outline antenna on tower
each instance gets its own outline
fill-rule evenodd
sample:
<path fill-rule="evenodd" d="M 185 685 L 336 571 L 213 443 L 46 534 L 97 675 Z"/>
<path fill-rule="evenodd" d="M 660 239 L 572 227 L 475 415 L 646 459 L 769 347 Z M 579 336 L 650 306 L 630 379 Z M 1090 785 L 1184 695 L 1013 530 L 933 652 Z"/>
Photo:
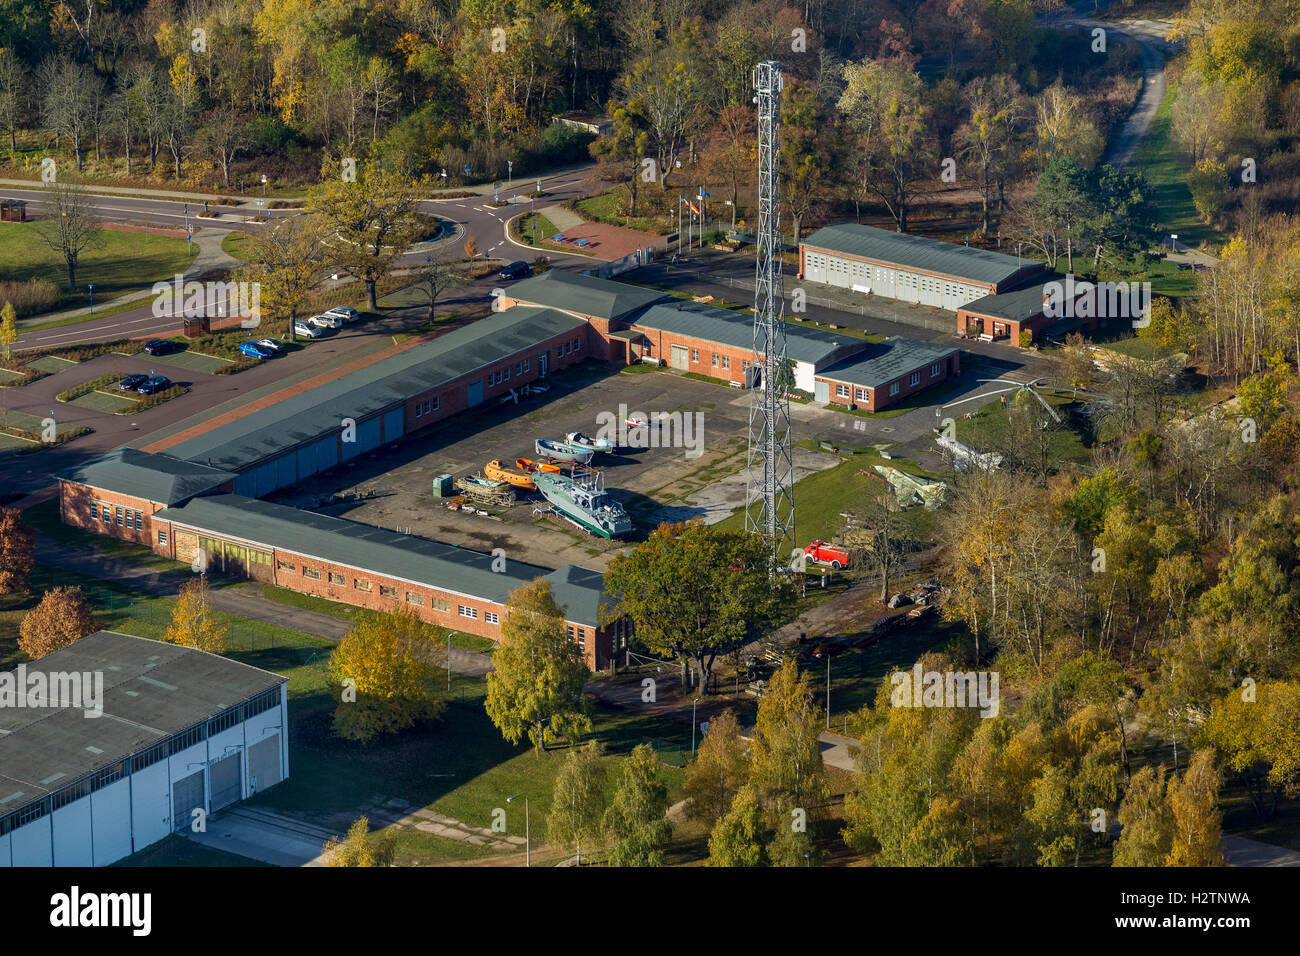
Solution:
<path fill-rule="evenodd" d="M 753 384 L 749 433 L 746 529 L 764 538 L 773 570 L 780 565 L 794 544 L 795 524 L 788 393 L 794 385 L 787 364 L 781 253 L 779 159 L 780 108 L 783 79 L 779 62 L 761 61 L 752 72 L 758 123 L 758 210 L 754 315 L 754 368 L 760 378 Z"/>

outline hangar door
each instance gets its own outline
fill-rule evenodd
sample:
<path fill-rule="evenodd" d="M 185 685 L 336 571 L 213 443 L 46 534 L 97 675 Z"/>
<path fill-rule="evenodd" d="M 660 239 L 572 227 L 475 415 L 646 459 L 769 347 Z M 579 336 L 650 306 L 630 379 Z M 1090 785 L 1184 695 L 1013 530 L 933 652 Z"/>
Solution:
<path fill-rule="evenodd" d="M 850 286 L 851 263 L 846 259 L 833 255 L 826 258 L 826 273 L 824 281 L 833 286 L 846 288 Z"/>
<path fill-rule="evenodd" d="M 173 782 L 173 803 L 172 826 L 173 830 L 187 829 L 193 821 L 192 811 L 197 808 L 201 809 L 205 808 L 204 791 L 204 770 L 198 772 Z"/>
<path fill-rule="evenodd" d="M 250 791 L 256 793 L 275 785 L 281 780 L 281 759 L 279 734 L 276 733 L 248 748 L 248 755 Z"/>
<path fill-rule="evenodd" d="M 237 752 L 211 763 L 212 812 L 214 812 L 238 801 L 240 797 L 240 756 Z"/>
<path fill-rule="evenodd" d="M 671 367 L 675 369 L 684 370 L 689 370 L 689 355 L 688 348 L 683 346 L 671 345 Z"/>

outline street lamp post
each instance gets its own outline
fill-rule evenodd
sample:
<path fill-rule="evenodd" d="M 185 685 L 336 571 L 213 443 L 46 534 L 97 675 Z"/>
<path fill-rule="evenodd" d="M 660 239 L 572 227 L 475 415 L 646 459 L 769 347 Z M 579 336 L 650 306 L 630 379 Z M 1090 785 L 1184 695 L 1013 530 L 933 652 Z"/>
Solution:
<path fill-rule="evenodd" d="M 826 695 L 826 729 L 830 730 L 830 654 L 826 653 L 827 672 Z"/>
<path fill-rule="evenodd" d="M 696 706 L 700 698 L 696 697 L 693 701 L 692 708 L 692 759 L 694 759 L 696 751 Z"/>
<path fill-rule="evenodd" d="M 531 867 L 531 848 L 530 825 L 529 802 L 527 796 L 525 796 L 526 826 L 526 867 Z M 511 803 L 518 797 L 507 797 L 507 803 Z"/>
<path fill-rule="evenodd" d="M 93 315 L 93 283 L 88 284 L 90 303 L 90 315 L 94 316 Z"/>
<path fill-rule="evenodd" d="M 513 163 L 509 159 L 507 162 L 508 170 L 508 179 L 507 186 L 512 185 L 512 169 Z"/>

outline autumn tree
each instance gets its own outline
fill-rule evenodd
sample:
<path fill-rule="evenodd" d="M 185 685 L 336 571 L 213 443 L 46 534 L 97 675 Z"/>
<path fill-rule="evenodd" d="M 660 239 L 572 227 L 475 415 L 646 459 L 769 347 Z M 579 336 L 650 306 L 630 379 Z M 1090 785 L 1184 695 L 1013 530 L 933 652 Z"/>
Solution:
<path fill-rule="evenodd" d="M 393 612 L 364 615 L 346 634 L 330 656 L 329 671 L 337 703 L 333 717 L 334 732 L 345 739 L 364 742 L 382 734 L 390 734 L 413 726 L 417 720 L 438 718 L 447 705 L 438 692 L 440 669 L 445 666 L 444 631 L 418 618 L 413 613 Z"/>
<path fill-rule="evenodd" d="M 463 281 L 463 277 L 454 270 L 450 259 L 443 256 L 427 256 L 423 264 L 416 267 L 413 273 L 415 280 L 414 287 L 428 299 L 428 321 L 434 321 L 437 301 L 443 293 Z"/>
<path fill-rule="evenodd" d="M 248 264 L 233 276 L 234 280 L 255 283 L 258 290 L 257 306 L 271 317 L 287 320 L 287 334 L 290 341 L 296 340 L 295 324 L 301 314 L 305 314 L 308 299 L 317 289 L 322 277 L 329 268 L 326 247 L 322 240 L 322 222 L 315 216 L 292 216 L 267 225 L 263 231 L 251 238 L 248 251 Z M 260 314 L 250 317 L 249 321 L 260 321 Z"/>
<path fill-rule="evenodd" d="M 30 592 L 30 577 L 34 562 L 35 537 L 32 529 L 24 522 L 20 510 L 12 508 L 5 508 L 0 511 L 0 594 L 25 594 Z"/>
<path fill-rule="evenodd" d="M 1221 815 L 1217 807 L 1220 778 L 1212 749 L 1206 748 L 1194 752 L 1185 772 L 1181 777 L 1168 781 L 1167 799 L 1173 823 L 1171 850 L 1165 862 L 1166 866 L 1192 867 L 1223 866 Z"/>
<path fill-rule="evenodd" d="M 599 839 L 605 800 L 604 786 L 606 774 L 601 746 L 596 742 L 590 741 L 584 745 L 571 747 L 555 777 L 551 808 L 547 821 L 546 833 L 548 844 L 575 851 L 580 866 L 583 843 L 589 846 Z"/>
<path fill-rule="evenodd" d="M 905 565 L 907 558 L 922 544 L 913 512 L 899 506 L 891 493 L 867 498 L 865 514 L 849 519 L 840 537 L 845 547 L 849 548 L 861 564 L 874 569 L 879 575 L 880 587 L 879 596 L 882 603 L 888 601 L 891 579 Z"/>
<path fill-rule="evenodd" d="M 646 743 L 634 748 L 626 761 L 603 819 L 603 829 L 606 839 L 613 843 L 609 861 L 612 866 L 663 866 L 665 859 L 664 848 L 671 836 L 672 828 L 665 815 L 668 808 L 668 792 L 658 773 L 658 760 L 652 747 Z"/>
<path fill-rule="evenodd" d="M 4 357 L 7 361 L 10 356 L 10 347 L 17 338 L 16 311 L 11 302 L 7 301 L 0 310 L 0 344 L 3 348 Z"/>
<path fill-rule="evenodd" d="M 548 729 L 553 735 L 573 740 L 589 730 L 591 725 L 582 691 L 590 673 L 578 645 L 566 634 L 564 613 L 555 602 L 549 582 L 541 577 L 512 591 L 508 598 L 499 641 L 493 656 L 493 669 L 487 676 L 486 713 L 505 739 L 516 745 L 526 734 L 540 756 Z"/>
<path fill-rule="evenodd" d="M 376 837 L 370 833 L 368 818 L 362 816 L 350 826 L 345 838 L 332 837 L 324 844 L 322 865 L 329 867 L 383 867 L 392 866 L 396 850 L 394 838 L 390 835 Z"/>
<path fill-rule="evenodd" d="M 662 524 L 629 553 L 616 555 L 604 576 L 608 592 L 620 598 L 610 615 L 630 617 L 637 635 L 652 653 L 675 656 L 680 660 L 682 688 L 688 686 L 688 661 L 695 660 L 699 669 L 701 695 L 710 690 L 712 667 L 717 656 L 757 638 L 776 622 L 788 606 L 792 592 L 789 583 L 768 578 L 768 553 L 756 537 L 743 532 L 721 531 L 698 522 Z"/>
<path fill-rule="evenodd" d="M 714 825 L 709 838 L 709 865 L 717 867 L 758 867 L 768 865 L 766 849 L 768 839 L 761 798 L 756 788 L 746 783 L 737 793 L 727 813 Z"/>
<path fill-rule="evenodd" d="M 377 310 L 377 285 L 392 269 L 396 261 L 422 231 L 416 216 L 417 207 L 422 198 L 416 184 L 398 170 L 384 168 L 381 160 L 373 160 L 358 167 L 355 181 L 345 183 L 341 176 L 331 176 L 309 192 L 306 207 L 319 215 L 335 246 L 340 265 L 365 284 L 370 310 Z"/>
<path fill-rule="evenodd" d="M 1226 769 L 1236 774 L 1246 790 L 1258 815 L 1265 819 L 1274 813 L 1280 796 L 1300 794 L 1300 683 L 1271 681 L 1241 687 L 1216 702 L 1204 726 L 1204 738 L 1222 758 Z"/>
<path fill-rule="evenodd" d="M 793 819 L 803 820 L 814 816 L 829 793 L 819 741 L 825 715 L 815 701 L 808 673 L 800 674 L 794 661 L 787 658 L 775 672 L 759 704 L 751 750 L 752 756 L 750 781 L 756 788 L 775 817 L 777 829 L 790 826 Z"/>
<path fill-rule="evenodd" d="M 702 821 L 712 826 L 726 814 L 739 790 L 749 778 L 750 766 L 748 744 L 740 735 L 740 728 L 733 711 L 727 709 L 712 718 L 695 758 L 687 768 L 683 789 L 687 814 L 690 818 Z"/>
<path fill-rule="evenodd" d="M 39 659 L 61 648 L 68 646 L 97 629 L 89 606 L 85 600 L 79 587 L 57 587 L 45 592 L 40 603 L 25 615 L 20 625 L 19 647 L 33 659 Z"/>
<path fill-rule="evenodd" d="M 216 654 L 222 653 L 226 649 L 228 638 L 228 628 L 216 619 L 216 615 L 210 606 L 210 591 L 206 575 L 202 574 L 182 587 L 173 609 L 172 618 L 162 637 L 163 641 Z"/>
<path fill-rule="evenodd" d="M 962 89 L 962 100 L 969 113 L 969 121 L 959 129 L 957 136 L 963 156 L 973 163 L 977 172 L 976 180 L 981 198 L 981 230 L 986 233 L 990 230 L 990 210 L 994 193 L 1000 182 L 1005 182 L 1008 170 L 1014 165 L 1016 140 L 1020 130 L 1023 109 L 1020 87 L 1014 78 L 999 74 L 987 78 L 978 77 L 968 82 Z"/>
<path fill-rule="evenodd" d="M 1164 767 L 1146 766 L 1133 775 L 1119 807 L 1118 816 L 1121 832 L 1113 851 L 1113 865 L 1123 867 L 1150 867 L 1163 865 L 1171 850 L 1173 838 L 1173 821 L 1166 798 L 1166 777 Z"/>

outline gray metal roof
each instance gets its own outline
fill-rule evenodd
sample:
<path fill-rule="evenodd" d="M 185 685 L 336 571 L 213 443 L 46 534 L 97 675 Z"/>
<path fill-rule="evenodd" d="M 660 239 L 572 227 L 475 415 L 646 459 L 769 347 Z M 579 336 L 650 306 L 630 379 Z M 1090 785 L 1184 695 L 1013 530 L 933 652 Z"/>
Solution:
<path fill-rule="evenodd" d="M 960 311 L 997 318 L 1019 321 L 1030 319 L 1043 314 L 1044 284 L 1054 281 L 1064 283 L 1066 276 L 1056 273 L 1043 273 L 1030 285 L 1016 290 L 985 296 L 962 306 Z"/>
<path fill-rule="evenodd" d="M 818 377 L 870 388 L 878 388 L 958 352 L 957 348 L 897 336 L 893 336 L 876 345 L 870 346 L 867 351 L 819 372 Z"/>
<path fill-rule="evenodd" d="M 285 682 L 286 678 L 218 655 L 110 631 L 98 631 L 25 667 L 27 672 L 102 673 L 103 716 L 89 719 L 81 707 L 0 707 L 0 816 L 92 773 Z"/>
<path fill-rule="evenodd" d="M 506 294 L 515 300 L 606 319 L 620 318 L 631 312 L 667 298 L 665 293 L 611 280 L 549 268 L 545 273 L 520 281 L 506 288 Z"/>
<path fill-rule="evenodd" d="M 954 244 L 918 236 L 850 223 L 843 223 L 820 228 L 802 241 L 802 245 L 820 250 L 842 253 L 862 258 L 970 281 L 996 285 L 1005 282 L 1023 268 L 1041 265 L 1037 260 L 1023 259 L 997 252 Z"/>
<path fill-rule="evenodd" d="M 126 494 L 171 506 L 235 478 L 234 474 L 202 464 L 180 459 L 168 454 L 154 454 L 131 448 L 120 448 L 57 475 L 61 479 L 87 485 L 99 489 Z"/>
<path fill-rule="evenodd" d="M 704 341 L 732 347 L 752 350 L 754 340 L 753 315 L 701 303 L 679 301 L 654 305 L 633 320 L 635 326 L 643 330 L 656 330 L 689 336 Z M 845 346 L 862 346 L 862 340 L 833 333 L 786 324 L 787 356 L 794 361 L 818 364 Z"/>
<path fill-rule="evenodd" d="M 279 549 L 429 587 L 504 604 L 512 590 L 539 577 L 549 578 L 558 604 L 567 608 L 568 620 L 596 627 L 604 577 L 598 572 L 568 566 L 556 571 L 506 558 L 504 571 L 492 571 L 492 555 L 355 522 L 233 494 L 223 494 L 194 499 L 182 507 L 163 509 L 154 518 L 273 549 Z"/>
<path fill-rule="evenodd" d="M 168 449 L 171 455 L 235 470 L 338 430 L 344 417 L 358 420 L 404 402 L 412 396 L 516 354 L 532 349 L 549 337 L 583 327 L 583 321 L 549 308 L 519 307 L 491 315 L 320 386 L 284 399 Z"/>

